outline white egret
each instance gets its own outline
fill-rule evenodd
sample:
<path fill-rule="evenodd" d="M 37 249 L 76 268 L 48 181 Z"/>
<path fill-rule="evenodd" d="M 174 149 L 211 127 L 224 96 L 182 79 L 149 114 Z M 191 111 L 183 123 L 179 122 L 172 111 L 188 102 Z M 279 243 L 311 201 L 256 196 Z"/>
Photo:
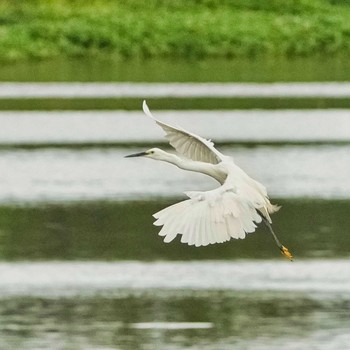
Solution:
<path fill-rule="evenodd" d="M 267 226 L 282 254 L 292 261 L 292 254 L 279 241 L 272 229 L 270 215 L 278 210 L 279 206 L 271 204 L 265 187 L 250 177 L 240 168 L 236 165 L 231 157 L 221 154 L 214 146 L 212 142 L 183 129 L 171 126 L 154 118 L 144 100 L 143 110 L 147 116 L 151 117 L 165 132 L 170 144 L 177 151 L 178 155 L 169 153 L 157 148 L 153 148 L 141 153 L 132 154 L 125 157 L 144 157 L 167 162 L 173 164 L 182 169 L 201 173 L 211 176 L 222 185 L 215 189 L 203 192 L 195 191 L 185 193 L 189 198 L 166 208 L 154 214 L 155 220 L 154 225 L 163 227 L 158 234 L 164 237 L 164 242 L 171 242 L 178 234 L 182 235 L 181 242 L 197 246 L 205 246 L 209 244 L 228 242 L 231 238 L 244 239 L 248 233 L 254 232 L 258 223 L 263 221 Z"/>

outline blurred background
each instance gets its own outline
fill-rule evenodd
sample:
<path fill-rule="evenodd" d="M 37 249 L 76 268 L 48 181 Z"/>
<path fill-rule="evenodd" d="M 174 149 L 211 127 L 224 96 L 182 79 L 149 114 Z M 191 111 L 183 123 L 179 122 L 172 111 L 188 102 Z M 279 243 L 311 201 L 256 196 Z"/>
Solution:
<path fill-rule="evenodd" d="M 350 343 L 350 217 L 350 3 L 345 0 L 222 0 L 81 1 L 55 0 L 2 1 L 0 8 L 0 348 L 33 350 L 122 349 L 255 349 L 346 349 Z M 169 165 L 142 159 L 124 159 L 125 155 L 156 146 L 169 149 L 160 129 L 140 110 L 144 98 L 157 118 L 212 139 L 223 153 L 231 156 L 250 175 L 266 185 L 273 203 L 282 204 L 282 210 L 273 216 L 275 232 L 296 258 L 292 264 L 282 257 L 266 229 L 262 226 L 244 240 L 198 248 L 181 245 L 178 240 L 165 245 L 152 224 L 154 212 L 185 197 L 183 191 L 213 189 L 216 183 L 205 176 L 183 172 Z"/>

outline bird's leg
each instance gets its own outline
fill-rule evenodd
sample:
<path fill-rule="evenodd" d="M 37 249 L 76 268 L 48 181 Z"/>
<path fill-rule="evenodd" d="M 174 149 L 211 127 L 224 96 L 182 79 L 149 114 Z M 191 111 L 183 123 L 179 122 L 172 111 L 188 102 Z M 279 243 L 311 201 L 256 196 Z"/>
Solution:
<path fill-rule="evenodd" d="M 292 255 L 286 247 L 282 245 L 274 232 L 270 223 L 264 216 L 259 213 L 262 218 L 263 221 L 268 228 L 274 239 L 276 243 L 282 254 L 286 257 L 291 261 L 293 260 L 293 256 Z"/>

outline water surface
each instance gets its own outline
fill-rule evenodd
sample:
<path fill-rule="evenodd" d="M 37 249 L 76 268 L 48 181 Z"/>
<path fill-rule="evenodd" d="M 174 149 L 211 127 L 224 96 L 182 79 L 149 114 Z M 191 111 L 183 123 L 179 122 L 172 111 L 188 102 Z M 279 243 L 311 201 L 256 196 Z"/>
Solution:
<path fill-rule="evenodd" d="M 334 350 L 346 347 L 349 341 L 349 299 L 345 296 L 332 300 L 301 293 L 266 293 L 227 291 L 170 291 L 151 290 L 143 293 L 130 293 L 111 295 L 96 294 L 92 297 L 49 297 L 26 297 L 3 299 L 0 309 L 0 346 L 5 349 L 52 349 L 56 350 L 117 349 L 129 350 L 140 349 L 172 350 L 177 349 L 222 349 L 255 350 L 280 349 L 295 350 L 307 347 L 318 350 Z M 148 324 L 147 329 L 138 326 Z M 197 327 L 202 324 L 212 327 Z M 187 328 L 180 327 L 186 322 Z"/>
<path fill-rule="evenodd" d="M 110 56 L 72 59 L 57 59 L 38 61 L 30 61 L 14 62 L 10 64 L 2 63 L 0 70 L 0 81 L 44 81 L 100 81 L 171 82 L 207 82 L 211 81 L 228 82 L 264 82 L 287 81 L 350 81 L 350 65 L 348 57 L 344 56 L 322 57 L 277 58 L 273 57 L 261 57 L 254 59 L 237 59 L 175 60 L 128 60 L 120 60 Z"/>
<path fill-rule="evenodd" d="M 166 260 L 249 259 L 265 259 L 284 260 L 267 229 L 262 224 L 255 233 L 250 234 L 243 240 L 232 240 L 227 243 L 197 248 L 181 244 L 179 237 L 170 244 L 164 244 L 162 238 L 158 236 L 159 228 L 152 225 L 153 221 L 152 214 L 169 205 L 175 203 L 179 198 L 172 199 L 118 202 L 108 201 L 46 204 L 16 205 L 1 205 L 0 210 L 0 259 L 8 261 L 57 260 L 136 260 L 145 261 Z M 280 239 L 293 253 L 297 262 L 302 258 L 350 258 L 350 237 L 346 233 L 350 224 L 349 214 L 350 204 L 349 200 L 332 200 L 298 199 L 292 200 L 272 199 L 276 203 L 282 204 L 282 209 L 273 216 L 274 228 Z M 294 265 L 290 263 L 292 270 Z"/>
<path fill-rule="evenodd" d="M 45 149 L 24 150 L 22 149 L 0 150 L 0 166 L 3 170 L 0 174 L 0 203 L 56 202 L 60 201 L 106 199 L 120 200 L 155 197 L 183 196 L 183 192 L 190 190 L 208 190 L 219 186 L 214 180 L 201 174 L 182 171 L 172 165 L 147 159 L 124 159 L 125 155 L 142 151 L 144 147 L 131 148 Z M 287 146 L 283 147 L 263 146 L 254 148 L 235 146 L 219 148 L 224 154 L 232 155 L 238 165 L 254 178 L 265 184 L 272 197 L 350 198 L 349 168 L 350 164 L 350 145 L 322 145 L 320 146 Z"/>
<path fill-rule="evenodd" d="M 2 277 L 2 283 L 0 287 L 0 297 L 5 298 L 23 295 L 34 297 L 70 297 L 74 296 L 87 297 L 97 294 L 114 295 L 118 296 L 128 294 L 144 294 L 149 290 L 156 290 L 160 292 L 175 291 L 186 294 L 196 291 L 200 294 L 210 291 L 249 292 L 275 292 L 300 293 L 315 298 L 331 298 L 335 295 L 348 299 L 350 291 L 350 260 L 321 260 L 315 259 L 310 261 L 297 260 L 293 263 L 281 259 L 281 261 L 205 261 L 169 262 L 165 261 L 153 262 L 100 262 L 96 261 L 84 262 L 36 262 L 0 263 L 0 269 Z"/>
<path fill-rule="evenodd" d="M 204 111 L 155 111 L 154 115 L 159 119 L 172 125 L 176 125 L 202 136 L 211 139 L 216 143 L 248 143 L 252 144 L 263 143 L 277 143 L 282 144 L 293 143 L 331 143 L 350 142 L 350 110 L 333 109 L 327 110 L 275 110 L 271 111 L 252 109 L 254 110 L 238 110 L 224 111 L 220 110 Z M 163 130 L 141 112 L 141 102 L 138 111 L 0 111 L 0 118 L 1 127 L 0 134 L 0 145 L 25 145 L 29 146 L 42 145 L 91 145 L 106 144 L 121 145 L 166 143 Z M 151 110 L 153 103 L 149 103 Z"/>
<path fill-rule="evenodd" d="M 349 341 L 349 297 L 350 293 L 349 236 L 344 234 L 349 226 L 349 201 L 281 200 L 283 208 L 274 218 L 275 229 L 283 241 L 294 253 L 296 261 L 290 262 L 282 257 L 269 234 L 262 228 L 245 239 L 201 248 L 189 247 L 177 241 L 167 245 L 157 235 L 158 229 L 152 226 L 151 213 L 170 203 L 165 201 L 129 202 L 91 202 L 21 206 L 4 206 L 0 208 L 1 254 L 0 273 L 2 277 L 0 288 L 0 344 L 3 349 L 16 350 L 58 349 L 62 350 L 109 349 L 167 349 L 171 350 L 203 348 L 208 350 L 221 349 L 281 349 L 296 350 L 306 346 L 319 350 L 346 348 Z"/>
<path fill-rule="evenodd" d="M 288 98 L 274 97 L 153 97 L 148 101 L 152 109 L 207 109 L 207 111 L 157 112 L 163 120 L 173 121 L 216 141 L 222 151 L 233 156 L 239 165 L 267 186 L 273 201 L 282 205 L 282 210 L 273 217 L 275 230 L 281 240 L 295 255 L 293 264 L 282 256 L 265 228 L 261 227 L 245 239 L 199 248 L 183 245 L 177 240 L 165 245 L 152 223 L 152 213 L 183 198 L 182 191 L 211 188 L 217 185 L 203 176 L 182 172 L 168 165 L 140 159 L 123 159 L 124 155 L 155 145 L 164 146 L 161 131 L 140 112 L 141 101 L 147 94 L 141 88 L 138 97 L 103 97 L 103 91 L 92 91 L 92 95 L 100 94 L 99 98 L 29 98 L 2 96 L 0 110 L 11 109 L 15 112 L 0 112 L 0 261 L 0 349 L 107 350 L 165 350 L 199 349 L 208 350 L 347 349 L 349 342 L 350 317 L 349 234 L 350 187 L 349 111 L 329 108 L 350 108 L 349 99 L 341 96 Z M 112 58 L 18 63 L 0 66 L 0 81 L 70 82 L 88 82 L 265 82 L 350 81 L 349 58 L 334 57 L 326 59 L 204 61 L 200 62 L 119 61 Z M 98 113 L 96 109 L 137 109 L 138 113 L 112 112 Z M 258 111 L 251 108 L 279 108 L 275 111 Z M 45 112 L 17 112 L 21 109 L 40 110 Z M 82 111 L 63 113 L 63 109 L 78 109 Z M 217 109 L 251 109 L 223 112 Z M 282 108 L 305 109 L 287 111 Z M 55 109 L 61 112 L 46 112 Z"/>
<path fill-rule="evenodd" d="M 45 83 L 16 83 L 9 82 L 5 83 L 0 83 L 0 99 L 28 99 L 32 98 L 51 99 L 80 99 L 85 98 L 89 99 L 128 98 L 209 98 L 217 97 L 222 98 L 348 98 L 350 95 L 350 84 L 346 82 L 288 83 L 200 83 L 127 83 L 103 83 L 99 82 L 91 83 L 76 83 L 78 82 L 66 83 L 51 82 Z"/>

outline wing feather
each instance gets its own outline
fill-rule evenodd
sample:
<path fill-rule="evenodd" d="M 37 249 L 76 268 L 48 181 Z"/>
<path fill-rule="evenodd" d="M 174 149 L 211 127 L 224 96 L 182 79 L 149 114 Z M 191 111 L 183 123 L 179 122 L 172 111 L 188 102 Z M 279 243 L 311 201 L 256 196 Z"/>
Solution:
<path fill-rule="evenodd" d="M 171 242 L 178 234 L 182 235 L 181 242 L 197 246 L 205 246 L 209 244 L 220 243 L 230 240 L 231 238 L 240 239 L 245 238 L 246 234 L 255 231 L 256 225 L 254 224 L 260 222 L 261 218 L 257 213 L 255 207 L 251 205 L 247 199 L 227 188 L 223 185 L 217 189 L 205 192 L 190 192 L 186 193 L 189 199 L 183 201 L 175 204 L 164 209 L 153 215 L 156 218 L 155 225 L 163 225 L 159 235 L 164 236 L 164 242 Z"/>
<path fill-rule="evenodd" d="M 207 219 L 207 212 L 206 207 L 208 203 L 204 203 L 201 217 L 202 227 L 201 226 L 200 238 L 201 238 L 200 242 L 202 246 L 205 246 L 209 244 L 208 230 Z"/>
<path fill-rule="evenodd" d="M 214 144 L 211 140 L 207 140 L 199 136 L 189 132 L 181 128 L 171 126 L 158 120 L 154 118 L 149 109 L 145 100 L 143 103 L 143 109 L 145 114 L 153 119 L 166 133 L 166 137 L 169 141 L 170 145 L 175 148 L 176 151 L 186 157 L 195 161 L 208 162 L 206 163 L 217 164 L 221 162 L 223 158 L 223 156 L 220 152 L 215 149 Z"/>
<path fill-rule="evenodd" d="M 209 244 L 213 244 L 216 242 L 215 237 L 215 212 L 212 210 L 213 204 L 211 203 L 210 202 L 207 211 L 207 218 L 209 230 Z"/>
<path fill-rule="evenodd" d="M 196 230 L 195 222 L 196 221 L 192 220 L 191 219 L 188 231 L 189 237 L 188 244 L 190 245 L 194 245 L 195 243 L 195 228 Z"/>

